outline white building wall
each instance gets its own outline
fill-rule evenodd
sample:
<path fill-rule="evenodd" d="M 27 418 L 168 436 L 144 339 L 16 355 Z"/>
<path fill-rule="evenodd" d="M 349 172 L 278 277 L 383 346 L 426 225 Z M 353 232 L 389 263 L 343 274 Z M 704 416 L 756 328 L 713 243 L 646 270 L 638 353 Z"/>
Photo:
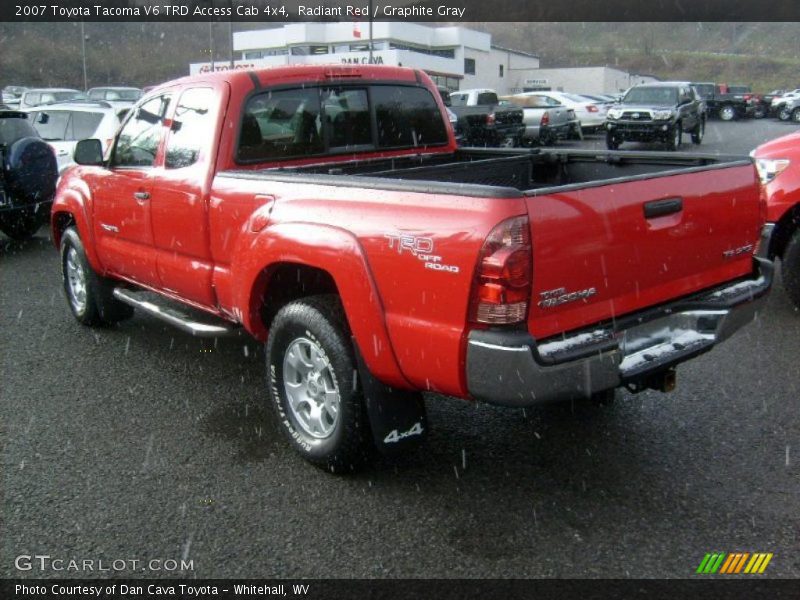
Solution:
<path fill-rule="evenodd" d="M 611 67 L 591 67 L 540 69 L 538 56 L 492 46 L 490 34 L 459 27 L 438 27 L 402 22 L 374 22 L 372 39 L 377 43 L 389 41 L 424 48 L 453 50 L 454 57 L 450 58 L 406 50 L 385 48 L 373 51 L 374 63 L 422 69 L 431 74 L 449 76 L 449 82 L 458 82 L 459 89 L 493 88 L 501 95 L 523 92 L 525 88 L 545 88 L 580 93 L 618 93 L 635 84 L 653 81 L 653 77 L 633 75 Z M 366 64 L 370 58 L 368 52 L 344 52 L 315 55 L 292 55 L 289 50 L 292 46 L 327 45 L 330 53 L 334 46 L 368 42 L 369 23 L 347 21 L 330 23 L 293 23 L 275 28 L 234 33 L 233 46 L 240 59 L 235 62 L 235 67 L 248 69 L 291 64 L 334 64 L 351 63 Z M 255 59 L 244 59 L 247 52 L 270 50 L 287 53 Z M 210 62 L 190 64 L 190 74 L 211 70 Z M 464 58 L 475 59 L 475 74 L 465 74 Z M 230 64 L 225 60 L 215 63 L 214 70 L 227 70 Z"/>
<path fill-rule="evenodd" d="M 626 90 L 633 85 L 653 81 L 657 78 L 644 75 L 634 75 L 613 67 L 577 67 L 574 68 L 539 69 L 533 77 L 530 85 L 525 87 L 548 87 L 554 90 L 576 93 L 601 94 L 615 94 Z"/>
<path fill-rule="evenodd" d="M 537 57 L 493 47 L 487 52 L 478 52 L 465 47 L 465 57 L 476 59 L 476 70 L 474 76 L 465 74 L 461 89 L 480 88 L 490 88 L 496 90 L 500 96 L 522 91 L 520 81 L 533 76 L 539 66 L 539 61 Z M 500 65 L 504 66 L 502 75 L 500 75 Z"/>

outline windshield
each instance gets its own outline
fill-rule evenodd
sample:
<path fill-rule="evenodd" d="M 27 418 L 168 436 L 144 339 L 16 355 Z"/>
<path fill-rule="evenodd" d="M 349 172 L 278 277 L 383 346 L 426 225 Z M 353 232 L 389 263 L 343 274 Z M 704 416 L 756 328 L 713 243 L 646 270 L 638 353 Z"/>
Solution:
<path fill-rule="evenodd" d="M 637 87 L 631 89 L 623 99 L 623 103 L 628 104 L 637 104 L 662 105 L 671 106 L 677 104 L 678 100 L 678 89 L 669 87 Z"/>

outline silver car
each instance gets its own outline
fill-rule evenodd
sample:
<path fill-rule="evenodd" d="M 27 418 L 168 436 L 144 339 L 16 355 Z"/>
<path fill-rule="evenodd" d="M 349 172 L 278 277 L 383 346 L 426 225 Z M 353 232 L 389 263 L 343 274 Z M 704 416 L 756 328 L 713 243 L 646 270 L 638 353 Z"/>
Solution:
<path fill-rule="evenodd" d="M 580 121 L 576 118 L 573 110 L 555 100 L 545 96 L 514 95 L 502 97 L 501 100 L 523 109 L 523 120 L 525 127 L 525 131 L 523 135 L 523 144 L 528 146 L 536 144 L 545 145 L 553 144 L 559 139 L 565 139 L 576 129 L 580 132 Z"/>

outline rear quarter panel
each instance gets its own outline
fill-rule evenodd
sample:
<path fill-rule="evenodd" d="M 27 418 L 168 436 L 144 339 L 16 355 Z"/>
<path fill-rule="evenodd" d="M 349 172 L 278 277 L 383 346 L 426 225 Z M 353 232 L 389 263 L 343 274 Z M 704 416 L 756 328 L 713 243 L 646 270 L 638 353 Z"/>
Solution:
<path fill-rule="evenodd" d="M 276 262 L 297 262 L 325 269 L 333 273 L 357 342 L 366 360 L 384 353 L 393 353 L 405 379 L 417 388 L 464 396 L 466 392 L 463 376 L 463 349 L 470 291 L 478 252 L 486 236 L 500 220 L 525 213 L 524 200 L 469 197 L 237 179 L 218 178 L 212 196 L 211 227 L 212 250 L 219 272 L 215 277 L 220 300 L 231 311 L 241 304 L 241 290 L 253 284 L 253 274 Z M 272 203 L 268 226 L 256 235 L 251 232 L 248 223 L 255 206 Z M 388 344 L 374 333 L 380 328 L 362 327 L 365 307 L 377 312 L 388 333 Z M 282 234 L 282 244 L 271 244 L 267 250 L 257 251 L 259 240 L 269 238 L 290 225 L 300 225 L 292 230 L 300 237 L 296 242 Z M 360 279 L 365 272 L 373 280 L 375 295 L 369 298 Z M 331 230 L 353 235 L 354 247 L 343 237 L 341 243 L 325 241 L 335 237 Z M 363 263 L 350 261 L 349 252 L 363 255 Z M 300 248 L 317 242 L 321 243 L 314 253 Z M 449 269 L 427 268 L 431 261 Z M 250 264 L 245 271 L 238 266 L 246 261 Z M 258 270 L 251 261 L 259 261 Z"/>

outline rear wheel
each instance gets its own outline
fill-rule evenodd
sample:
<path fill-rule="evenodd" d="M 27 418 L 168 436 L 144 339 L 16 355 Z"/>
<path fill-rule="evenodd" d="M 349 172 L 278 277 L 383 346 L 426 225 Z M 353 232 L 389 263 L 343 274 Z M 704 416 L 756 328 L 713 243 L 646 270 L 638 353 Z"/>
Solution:
<path fill-rule="evenodd" d="M 782 279 L 784 287 L 790 299 L 797 308 L 800 309 L 800 230 L 796 230 L 792 236 L 782 256 L 781 271 Z"/>
<path fill-rule="evenodd" d="M 39 229 L 45 220 L 43 216 L 37 213 L 32 209 L 25 209 L 4 214 L 0 218 L 0 230 L 13 240 L 22 241 L 32 238 Z"/>
<path fill-rule="evenodd" d="M 113 298 L 114 283 L 100 276 L 93 270 L 86 257 L 85 251 L 77 231 L 71 227 L 64 231 L 61 244 L 62 279 L 69 306 L 75 318 L 83 325 L 91 326 L 116 323 L 132 316 L 133 308 Z"/>
<path fill-rule="evenodd" d="M 719 116 L 721 120 L 726 121 L 731 121 L 735 119 L 737 115 L 735 107 L 732 105 L 725 105 L 719 109 Z"/>
<path fill-rule="evenodd" d="M 753 114 L 753 118 L 757 119 L 761 119 L 766 117 L 767 115 L 767 109 L 763 106 L 759 106 L 754 110 Z"/>
<path fill-rule="evenodd" d="M 695 129 L 691 135 L 692 143 L 696 145 L 701 144 L 704 136 L 705 124 L 705 120 L 701 119 Z"/>
<path fill-rule="evenodd" d="M 271 324 L 266 349 L 270 396 L 282 427 L 294 449 L 312 464 L 338 473 L 357 469 L 371 452 L 371 437 L 363 397 L 356 380 L 356 364 L 350 335 L 344 312 L 338 297 L 331 295 L 309 297 L 289 303 L 280 310 Z"/>
<path fill-rule="evenodd" d="M 792 111 L 785 105 L 780 108 L 778 112 L 778 116 L 779 120 L 784 121 L 788 121 L 792 115 Z"/>
<path fill-rule="evenodd" d="M 800 107 L 798 107 L 793 110 L 791 114 L 791 118 L 794 122 L 799 123 L 800 123 Z"/>
<path fill-rule="evenodd" d="M 606 134 L 606 145 L 609 150 L 616 150 L 620 148 L 621 142 L 619 138 L 615 135 L 610 132 Z"/>

